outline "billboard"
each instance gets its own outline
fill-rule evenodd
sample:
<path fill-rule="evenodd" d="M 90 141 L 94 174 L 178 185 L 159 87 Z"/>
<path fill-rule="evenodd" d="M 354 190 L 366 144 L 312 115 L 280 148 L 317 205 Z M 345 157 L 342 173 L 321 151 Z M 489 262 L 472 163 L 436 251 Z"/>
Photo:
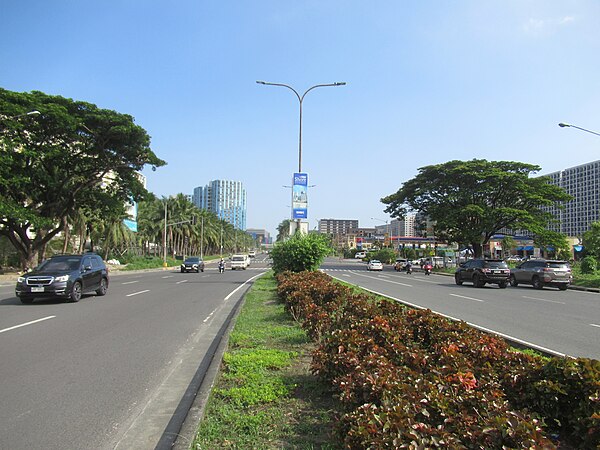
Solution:
<path fill-rule="evenodd" d="M 294 173 L 292 185 L 292 219 L 307 219 L 307 207 L 308 201 L 307 197 L 308 181 L 308 174 L 304 173 Z"/>

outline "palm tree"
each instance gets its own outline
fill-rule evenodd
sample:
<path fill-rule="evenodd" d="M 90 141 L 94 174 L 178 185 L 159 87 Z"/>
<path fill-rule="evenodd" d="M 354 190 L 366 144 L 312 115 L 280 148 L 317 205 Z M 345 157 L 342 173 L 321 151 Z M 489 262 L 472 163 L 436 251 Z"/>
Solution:
<path fill-rule="evenodd" d="M 278 232 L 276 240 L 279 241 L 283 241 L 290 237 L 290 225 L 291 221 L 290 219 L 286 219 L 279 224 L 277 228 L 277 232 Z"/>

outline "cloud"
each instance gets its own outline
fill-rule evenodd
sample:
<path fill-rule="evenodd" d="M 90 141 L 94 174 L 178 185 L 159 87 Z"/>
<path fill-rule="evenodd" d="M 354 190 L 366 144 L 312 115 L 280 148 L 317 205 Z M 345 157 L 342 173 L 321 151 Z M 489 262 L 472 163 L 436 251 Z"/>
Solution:
<path fill-rule="evenodd" d="M 573 16 L 565 16 L 558 18 L 549 18 L 545 19 L 533 18 L 528 19 L 523 26 L 523 30 L 527 33 L 535 35 L 548 35 L 556 33 L 561 28 L 570 24 L 576 20 Z"/>

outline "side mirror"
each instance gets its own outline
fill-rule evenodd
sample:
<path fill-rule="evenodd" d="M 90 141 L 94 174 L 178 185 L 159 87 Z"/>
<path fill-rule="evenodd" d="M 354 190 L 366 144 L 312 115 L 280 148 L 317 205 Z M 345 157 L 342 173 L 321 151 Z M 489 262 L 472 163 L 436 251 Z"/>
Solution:
<path fill-rule="evenodd" d="M 464 263 L 460 263 L 459 265 L 462 269 L 463 268 L 466 266 L 466 263 L 462 262 Z"/>
<path fill-rule="evenodd" d="M 83 269 L 84 269 L 85 272 L 90 271 L 92 270 L 92 266 L 90 265 L 85 265 Z"/>

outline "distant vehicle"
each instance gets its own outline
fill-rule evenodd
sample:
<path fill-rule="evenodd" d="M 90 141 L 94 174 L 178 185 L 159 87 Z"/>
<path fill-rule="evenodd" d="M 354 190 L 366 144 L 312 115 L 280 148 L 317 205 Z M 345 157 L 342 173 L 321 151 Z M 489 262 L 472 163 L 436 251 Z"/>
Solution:
<path fill-rule="evenodd" d="M 360 251 L 356 253 L 354 257 L 356 259 L 362 259 L 366 257 L 366 252 L 362 251 Z"/>
<path fill-rule="evenodd" d="M 457 285 L 461 285 L 465 282 L 472 282 L 474 287 L 482 287 L 486 284 L 496 284 L 501 288 L 506 288 L 508 284 L 510 275 L 510 270 L 507 265 L 503 260 L 482 259 L 473 259 L 459 265 L 455 273 L 455 281 Z"/>
<path fill-rule="evenodd" d="M 81 298 L 83 293 L 94 292 L 99 296 L 104 296 L 107 292 L 109 282 L 108 269 L 100 256 L 93 253 L 88 253 L 81 255 L 57 255 L 46 260 L 32 271 L 19 277 L 16 284 L 15 293 L 24 304 L 31 304 L 35 298 L 61 297 L 77 303 Z"/>
<path fill-rule="evenodd" d="M 516 255 L 512 255 L 507 258 L 506 259 L 507 262 L 521 262 L 522 260 L 522 258 L 520 256 Z"/>
<path fill-rule="evenodd" d="M 231 268 L 232 270 L 241 269 L 246 270 L 249 264 L 249 259 L 247 255 L 240 254 L 236 254 L 231 256 Z"/>
<path fill-rule="evenodd" d="M 399 258 L 395 260 L 394 269 L 397 271 L 402 271 L 405 267 L 408 262 L 407 259 Z"/>
<path fill-rule="evenodd" d="M 367 269 L 370 271 L 382 271 L 383 269 L 383 264 L 378 260 L 372 260 L 368 262 Z"/>
<path fill-rule="evenodd" d="M 541 289 L 545 286 L 554 286 L 561 290 L 566 290 L 572 282 L 572 273 L 570 265 L 567 261 L 538 259 L 532 259 L 522 263 L 515 268 L 511 270 L 510 280 L 511 286 L 518 286 L 519 283 L 530 284 L 536 289 Z"/>
<path fill-rule="evenodd" d="M 254 250 L 251 251 L 250 250 L 248 254 L 249 258 L 255 258 L 256 254 L 256 251 L 252 251 Z"/>
<path fill-rule="evenodd" d="M 201 258 L 197 257 L 187 257 L 181 265 L 180 269 L 181 273 L 188 272 L 194 272 L 198 273 L 200 272 L 204 272 L 205 264 Z"/>

